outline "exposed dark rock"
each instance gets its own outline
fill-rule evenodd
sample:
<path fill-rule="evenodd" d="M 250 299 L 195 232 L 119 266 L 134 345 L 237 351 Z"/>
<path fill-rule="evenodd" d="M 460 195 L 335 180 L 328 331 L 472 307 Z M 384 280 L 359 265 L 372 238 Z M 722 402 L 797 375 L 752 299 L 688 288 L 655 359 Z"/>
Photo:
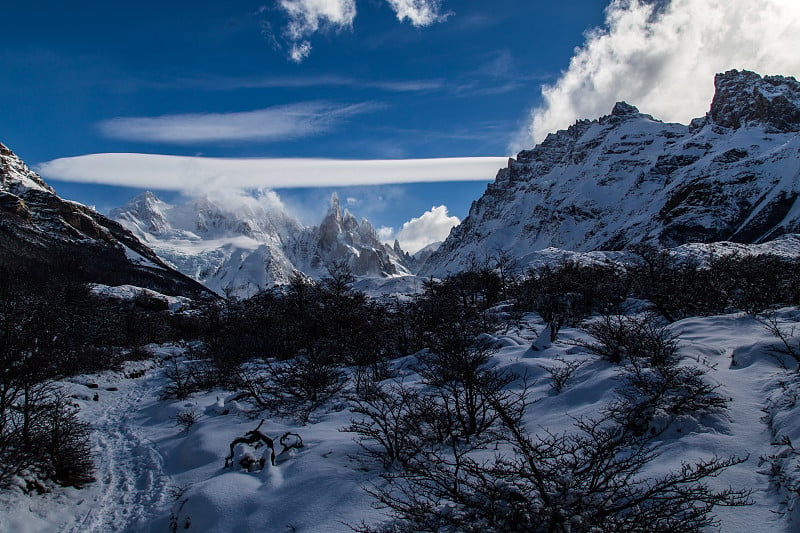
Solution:
<path fill-rule="evenodd" d="M 119 224 L 83 205 L 61 199 L 39 176 L 32 171 L 7 147 L 0 143 L 0 264 L 5 266 L 65 273 L 76 280 L 111 285 L 132 284 L 170 295 L 200 296 L 210 294 L 203 286 L 169 267 L 150 249 Z"/>

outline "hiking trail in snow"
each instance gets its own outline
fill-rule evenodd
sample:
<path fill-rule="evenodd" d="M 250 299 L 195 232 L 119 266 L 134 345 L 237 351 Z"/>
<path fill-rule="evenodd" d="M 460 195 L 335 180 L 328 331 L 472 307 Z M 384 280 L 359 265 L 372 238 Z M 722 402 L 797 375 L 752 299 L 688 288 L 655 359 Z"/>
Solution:
<path fill-rule="evenodd" d="M 79 533 L 138 531 L 142 530 L 144 522 L 169 500 L 170 479 L 164 472 L 162 458 L 137 421 L 141 409 L 149 403 L 156 402 L 154 376 L 161 369 L 149 370 L 142 378 L 123 380 L 116 384 L 118 391 L 100 391 L 101 396 L 96 406 L 89 403 L 84 408 L 88 419 L 93 421 L 94 430 L 92 437 L 96 459 L 95 485 L 91 490 L 92 496 L 87 499 L 88 509 L 63 525 L 59 531 L 66 533 Z"/>

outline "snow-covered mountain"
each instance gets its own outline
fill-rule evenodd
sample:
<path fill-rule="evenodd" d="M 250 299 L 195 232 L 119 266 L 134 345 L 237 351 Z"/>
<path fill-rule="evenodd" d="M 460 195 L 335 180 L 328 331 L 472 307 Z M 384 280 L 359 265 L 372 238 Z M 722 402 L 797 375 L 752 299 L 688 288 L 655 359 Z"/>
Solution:
<path fill-rule="evenodd" d="M 465 268 L 473 258 L 481 260 L 501 249 L 524 261 L 532 252 L 550 247 L 579 251 L 618 250 L 642 241 L 670 247 L 690 242 L 734 241 L 748 243 L 762 242 L 800 229 L 800 84 L 793 77 L 761 76 L 753 72 L 733 70 L 715 77 L 716 92 L 708 115 L 684 125 L 659 121 L 623 101 L 616 104 L 610 115 L 594 120 L 581 120 L 569 128 L 550 135 L 533 149 L 520 152 L 496 177 L 462 223 L 453 229 L 445 242 L 422 266 L 421 275 L 440 275 Z"/>
<path fill-rule="evenodd" d="M 169 295 L 198 295 L 207 292 L 201 285 L 169 267 L 159 257 L 119 224 L 83 205 L 63 199 L 5 145 L 0 144 L 0 265 L 11 268 L 38 269 L 51 275 L 62 274 L 81 281 L 115 285 L 128 284 L 151 289 Z"/>
<path fill-rule="evenodd" d="M 179 205 L 167 204 L 148 191 L 111 212 L 110 216 L 129 229 L 177 269 L 219 293 L 229 290 L 240 296 L 250 295 L 262 288 L 287 283 L 295 271 L 314 277 L 325 275 L 329 266 L 337 261 L 347 262 L 358 277 L 377 278 L 408 274 L 405 254 L 380 242 L 373 226 L 364 218 L 360 222 L 346 209 L 342 210 L 337 195 L 332 196 L 330 208 L 319 226 L 305 227 L 288 213 L 275 193 L 267 192 L 254 197 L 239 195 L 228 197 L 217 195 L 196 198 Z"/>

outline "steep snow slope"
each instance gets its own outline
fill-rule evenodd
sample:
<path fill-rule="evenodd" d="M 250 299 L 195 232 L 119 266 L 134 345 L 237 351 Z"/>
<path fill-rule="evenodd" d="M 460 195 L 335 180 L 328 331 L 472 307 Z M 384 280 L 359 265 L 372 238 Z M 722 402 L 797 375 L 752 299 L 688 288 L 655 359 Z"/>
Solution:
<path fill-rule="evenodd" d="M 715 77 L 716 93 L 709 113 L 689 126 L 661 122 L 623 102 L 617 103 L 610 115 L 594 120 L 581 120 L 568 129 L 552 134 L 532 150 L 523 151 L 504 168 L 462 222 L 423 266 L 421 273 L 439 275 L 464 268 L 474 258 L 481 260 L 500 249 L 520 258 L 535 250 L 551 247 L 580 251 L 617 250 L 638 242 L 652 242 L 664 246 L 713 241 L 760 242 L 800 229 L 800 133 L 800 84 L 793 78 L 775 76 L 763 78 L 752 72 L 730 71 Z"/>
<path fill-rule="evenodd" d="M 305 227 L 287 212 L 276 195 L 270 192 L 254 197 L 238 195 L 229 197 L 207 196 L 179 205 L 169 205 L 148 192 L 135 198 L 122 207 L 112 211 L 110 215 L 149 245 L 165 260 L 184 273 L 218 293 L 229 290 L 240 296 L 248 296 L 263 288 L 287 282 L 296 270 L 312 277 L 324 276 L 329 266 L 338 260 L 349 263 L 357 277 L 377 278 L 407 274 L 404 255 L 380 242 L 372 225 L 365 219 L 360 222 L 346 210 L 342 211 L 337 196 L 333 197 L 329 211 L 319 226 Z"/>
<path fill-rule="evenodd" d="M 110 285 L 131 284 L 152 289 L 170 295 L 197 295 L 207 292 L 202 286 L 168 266 L 129 232 L 117 223 L 83 205 L 61 199 L 37 174 L 32 171 L 7 147 L 0 143 L 0 264 L 12 268 L 37 269 L 55 274 L 63 274 L 81 281 L 104 283 Z"/>

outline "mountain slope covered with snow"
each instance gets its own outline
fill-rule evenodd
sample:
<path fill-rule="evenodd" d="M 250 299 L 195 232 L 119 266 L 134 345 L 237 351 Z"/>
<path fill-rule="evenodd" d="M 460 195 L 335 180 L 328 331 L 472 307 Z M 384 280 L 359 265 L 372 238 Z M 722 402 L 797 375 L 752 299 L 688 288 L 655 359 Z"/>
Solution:
<path fill-rule="evenodd" d="M 201 285 L 169 267 L 151 250 L 118 223 L 81 204 L 64 200 L 6 146 L 0 143 L 0 265 L 7 268 L 38 269 L 51 275 L 62 274 L 76 280 L 111 285 L 132 284 L 172 295 L 197 295 L 207 292 Z"/>
<path fill-rule="evenodd" d="M 288 283 L 295 271 L 316 278 L 327 274 L 327 268 L 335 262 L 348 263 L 357 277 L 380 278 L 408 274 L 405 254 L 381 243 L 373 226 L 365 218 L 359 222 L 347 209 L 342 210 L 337 196 L 332 197 L 330 209 L 318 226 L 306 227 L 288 213 L 274 193 L 264 193 L 254 197 L 236 195 L 229 198 L 208 196 L 192 199 L 180 205 L 170 205 L 148 191 L 111 212 L 110 216 L 129 229 L 175 268 L 219 293 L 229 290 L 241 296 L 250 296 L 262 288 Z"/>
<path fill-rule="evenodd" d="M 584 120 L 549 136 L 535 148 L 520 152 L 487 188 L 483 196 L 472 205 L 469 215 L 425 263 L 421 273 L 439 275 L 460 270 L 475 260 L 481 261 L 500 250 L 522 259 L 531 252 L 550 247 L 579 251 L 618 250 L 643 241 L 667 247 L 692 242 L 727 241 L 757 243 L 800 230 L 800 129 L 800 84 L 793 78 L 778 76 L 763 77 L 751 72 L 734 70 L 715 77 L 716 93 L 708 114 L 688 125 L 661 122 L 624 102 L 617 103 L 611 114 L 595 120 Z"/>

